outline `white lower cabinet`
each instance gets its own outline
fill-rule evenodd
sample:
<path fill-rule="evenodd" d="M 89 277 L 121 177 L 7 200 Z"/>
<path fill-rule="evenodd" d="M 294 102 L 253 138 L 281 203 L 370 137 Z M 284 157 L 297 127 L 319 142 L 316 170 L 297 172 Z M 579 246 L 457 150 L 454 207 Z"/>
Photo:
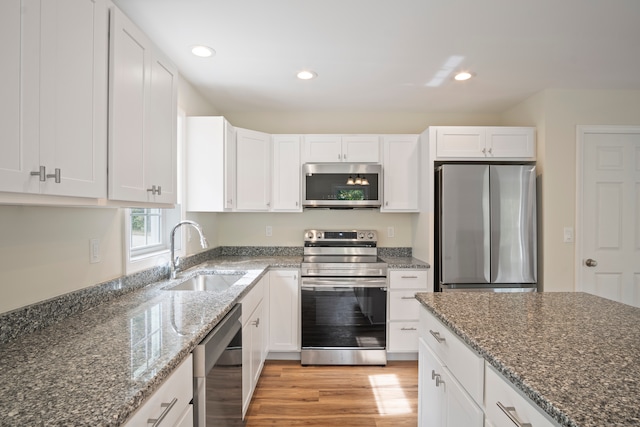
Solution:
<path fill-rule="evenodd" d="M 487 421 L 486 425 L 496 427 L 510 427 L 514 425 L 529 425 L 537 427 L 553 427 L 559 425 L 554 421 L 552 421 L 550 417 L 532 404 L 527 398 L 522 395 L 522 392 L 516 389 L 510 384 L 491 366 L 487 364 L 486 368 L 485 387 L 485 408 Z"/>
<path fill-rule="evenodd" d="M 425 308 L 420 308 L 419 345 L 419 402 L 418 407 L 419 427 L 459 426 L 510 427 L 517 425 L 539 427 L 559 427 L 557 423 L 510 383 L 462 340 Z"/>
<path fill-rule="evenodd" d="M 172 427 L 193 427 L 193 409 L 190 403 L 193 397 L 193 366 L 192 357 L 190 354 L 163 383 L 127 421 L 123 426 L 130 427 L 146 426 L 162 419 L 162 425 Z"/>
<path fill-rule="evenodd" d="M 389 296 L 388 325 L 388 353 L 418 353 L 418 324 L 420 304 L 415 298 L 415 293 L 428 291 L 428 270 L 398 269 L 400 270 L 389 270 Z"/>
<path fill-rule="evenodd" d="M 420 339 L 419 374 L 419 381 L 420 385 L 419 392 L 419 426 L 424 427 L 448 426 L 455 427 L 483 427 L 484 416 L 482 409 L 468 394 L 451 373 L 428 346 L 423 339 Z"/>
<path fill-rule="evenodd" d="M 269 352 L 300 352 L 300 347 L 299 326 L 300 322 L 299 315 L 300 298 L 299 285 L 299 270 L 276 270 L 270 271 L 269 296 Z"/>
<path fill-rule="evenodd" d="M 484 371 L 484 360 L 450 331 L 424 308 L 420 308 L 419 347 L 419 427 L 457 426 L 482 427 L 484 423 L 483 401 Z M 435 401 L 431 396 L 436 396 Z"/>
<path fill-rule="evenodd" d="M 248 409 L 252 396 L 263 366 L 266 355 L 265 347 L 266 333 L 268 326 L 267 316 L 264 315 L 264 301 L 265 288 L 268 284 L 268 276 L 265 275 L 251 290 L 241 301 L 242 307 L 242 382 L 243 408 L 243 418 Z"/>

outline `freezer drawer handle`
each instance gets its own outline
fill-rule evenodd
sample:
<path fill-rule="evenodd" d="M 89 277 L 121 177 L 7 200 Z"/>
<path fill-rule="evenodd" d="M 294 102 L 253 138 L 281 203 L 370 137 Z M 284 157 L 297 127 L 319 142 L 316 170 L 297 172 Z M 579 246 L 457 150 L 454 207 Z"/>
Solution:
<path fill-rule="evenodd" d="M 441 343 L 446 341 L 446 339 L 442 337 L 441 337 L 439 332 L 434 332 L 433 330 L 429 330 L 430 334 L 435 338 L 438 343 Z"/>
<path fill-rule="evenodd" d="M 148 424 L 152 424 L 152 427 L 156 427 L 160 425 L 160 424 L 171 410 L 175 404 L 176 404 L 178 399 L 177 398 L 173 398 L 173 400 L 169 403 L 162 403 L 160 406 L 165 408 L 161 415 L 156 419 L 148 419 L 147 422 Z"/>
<path fill-rule="evenodd" d="M 523 422 L 518 418 L 515 408 L 510 406 L 506 407 L 499 401 L 498 400 L 497 405 L 514 424 L 519 427 L 532 427 L 532 424 Z"/>
<path fill-rule="evenodd" d="M 417 276 L 401 276 L 402 279 L 416 279 L 419 277 Z"/>

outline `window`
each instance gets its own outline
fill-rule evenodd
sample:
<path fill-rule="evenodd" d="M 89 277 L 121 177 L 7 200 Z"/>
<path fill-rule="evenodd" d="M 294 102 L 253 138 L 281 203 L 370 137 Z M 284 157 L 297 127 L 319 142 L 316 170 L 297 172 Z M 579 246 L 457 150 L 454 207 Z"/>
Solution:
<path fill-rule="evenodd" d="M 166 228 L 164 225 L 165 216 L 162 209 L 152 209 L 134 208 L 130 210 L 129 218 L 131 231 L 130 236 L 130 257 L 137 257 L 146 254 L 159 251 L 167 248 L 168 244 L 166 240 L 168 239 L 167 233 L 162 232 Z"/>

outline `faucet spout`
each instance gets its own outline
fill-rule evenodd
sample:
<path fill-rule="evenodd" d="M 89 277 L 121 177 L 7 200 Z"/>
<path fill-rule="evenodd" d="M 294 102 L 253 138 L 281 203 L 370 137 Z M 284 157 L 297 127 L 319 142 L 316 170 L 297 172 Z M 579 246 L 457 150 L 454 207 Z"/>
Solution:
<path fill-rule="evenodd" d="M 184 220 L 177 223 L 173 228 L 170 235 L 170 254 L 171 262 L 170 260 L 171 270 L 171 278 L 175 279 L 179 270 L 179 257 L 175 257 L 175 234 L 178 228 L 184 225 L 191 225 L 198 231 L 200 239 L 200 243 L 202 248 L 208 248 L 208 242 L 206 238 L 200 225 L 194 221 L 188 220 Z"/>

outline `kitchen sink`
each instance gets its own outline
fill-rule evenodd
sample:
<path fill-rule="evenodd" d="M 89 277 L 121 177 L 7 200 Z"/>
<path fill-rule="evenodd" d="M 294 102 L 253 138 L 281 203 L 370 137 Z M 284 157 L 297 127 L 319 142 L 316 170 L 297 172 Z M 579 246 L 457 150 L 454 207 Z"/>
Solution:
<path fill-rule="evenodd" d="M 172 287 L 165 288 L 166 290 L 177 291 L 181 290 L 192 291 L 223 292 L 244 276 L 245 272 L 238 272 L 236 273 L 206 273 L 198 274 Z"/>

